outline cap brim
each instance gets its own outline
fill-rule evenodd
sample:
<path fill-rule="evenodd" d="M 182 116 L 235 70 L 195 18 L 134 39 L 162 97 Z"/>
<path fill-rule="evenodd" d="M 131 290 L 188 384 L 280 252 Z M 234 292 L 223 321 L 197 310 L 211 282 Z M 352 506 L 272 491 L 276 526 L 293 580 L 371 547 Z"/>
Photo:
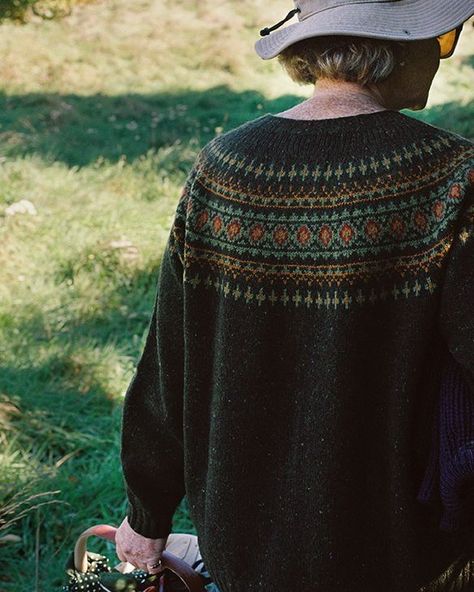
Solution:
<path fill-rule="evenodd" d="M 392 2 L 349 4 L 325 10 L 301 21 L 274 31 L 269 35 L 261 38 L 255 43 L 255 50 L 262 59 L 270 59 L 277 56 L 282 50 L 296 42 L 310 37 L 332 35 L 346 35 L 405 41 L 433 38 L 455 28 L 470 18 L 474 13 L 474 0 L 417 0 L 400 0 Z"/>

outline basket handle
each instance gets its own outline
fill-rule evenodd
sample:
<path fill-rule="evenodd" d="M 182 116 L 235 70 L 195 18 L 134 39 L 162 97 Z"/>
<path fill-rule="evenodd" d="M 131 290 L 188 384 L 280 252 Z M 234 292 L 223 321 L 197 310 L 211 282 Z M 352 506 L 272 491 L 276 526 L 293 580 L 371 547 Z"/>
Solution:
<path fill-rule="evenodd" d="M 161 556 L 161 562 L 163 567 L 173 572 L 186 586 L 189 592 L 206 592 L 200 576 L 192 567 L 175 555 L 163 549 Z M 77 571 L 83 573 L 87 572 L 87 539 L 91 536 L 97 536 L 115 543 L 115 535 L 118 528 L 104 524 L 100 524 L 89 528 L 82 532 L 76 542 L 74 550 L 74 564 Z"/>

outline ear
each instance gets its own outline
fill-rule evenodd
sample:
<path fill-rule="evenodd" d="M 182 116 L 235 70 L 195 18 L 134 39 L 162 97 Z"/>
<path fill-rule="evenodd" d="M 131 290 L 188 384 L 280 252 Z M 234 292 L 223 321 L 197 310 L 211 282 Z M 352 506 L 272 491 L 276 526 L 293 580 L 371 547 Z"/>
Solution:
<path fill-rule="evenodd" d="M 401 41 L 396 41 L 394 45 L 394 53 L 396 62 L 395 67 L 396 68 L 405 66 L 409 60 L 410 50 L 409 42 Z"/>

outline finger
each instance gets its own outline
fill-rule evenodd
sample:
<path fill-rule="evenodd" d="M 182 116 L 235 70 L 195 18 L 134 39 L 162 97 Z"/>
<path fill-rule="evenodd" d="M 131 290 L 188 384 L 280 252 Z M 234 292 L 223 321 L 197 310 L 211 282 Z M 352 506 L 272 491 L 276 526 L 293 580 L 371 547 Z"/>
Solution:
<path fill-rule="evenodd" d="M 164 569 L 160 556 L 153 561 L 149 561 L 146 566 L 146 571 L 151 574 L 157 574 L 161 573 Z"/>
<path fill-rule="evenodd" d="M 143 570 L 144 571 L 148 571 L 147 567 L 147 563 L 139 558 L 140 557 L 128 556 L 128 562 L 129 562 L 137 569 Z"/>

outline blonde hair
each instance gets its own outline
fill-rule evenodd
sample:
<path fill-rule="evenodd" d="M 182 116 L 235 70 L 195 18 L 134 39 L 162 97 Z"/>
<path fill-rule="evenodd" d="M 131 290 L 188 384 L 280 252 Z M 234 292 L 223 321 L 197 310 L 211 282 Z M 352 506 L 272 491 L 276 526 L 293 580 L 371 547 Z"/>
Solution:
<path fill-rule="evenodd" d="M 278 56 L 278 60 L 294 81 L 300 84 L 314 84 L 318 78 L 356 82 L 363 85 L 382 81 L 390 75 L 395 67 L 397 44 L 388 40 L 382 40 L 369 38 L 341 36 L 313 37 L 299 41 L 284 49 Z"/>

